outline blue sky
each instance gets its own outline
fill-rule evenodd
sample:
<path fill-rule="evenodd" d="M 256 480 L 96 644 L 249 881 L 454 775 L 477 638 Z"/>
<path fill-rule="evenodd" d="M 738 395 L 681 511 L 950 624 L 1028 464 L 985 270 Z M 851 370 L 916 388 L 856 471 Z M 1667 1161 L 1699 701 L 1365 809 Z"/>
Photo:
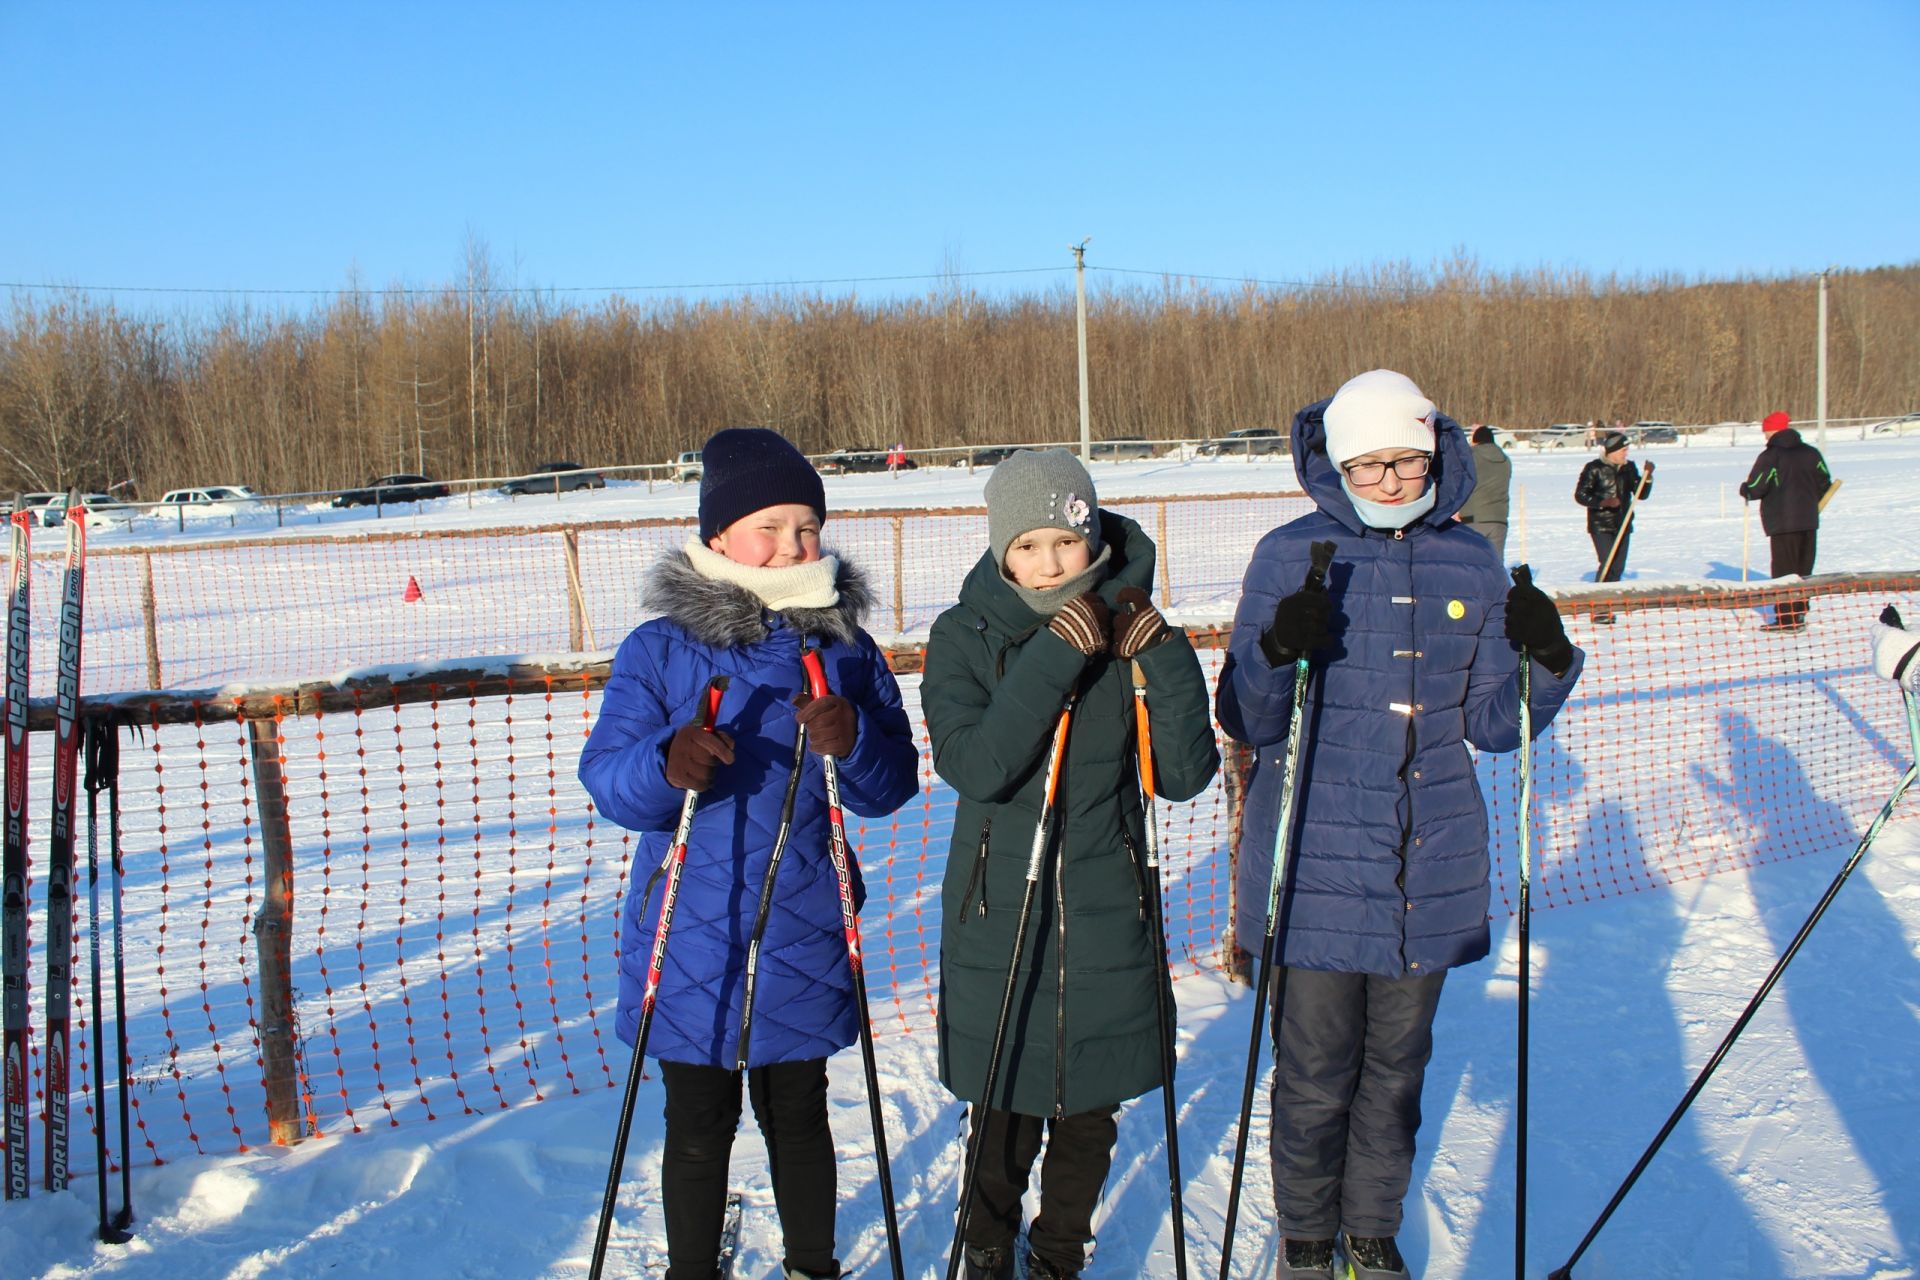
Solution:
<path fill-rule="evenodd" d="M 98 4 L 12 0 L 0 7 L 0 281 L 271 291 L 455 281 L 471 233 L 518 284 L 565 288 L 827 279 L 1070 267 L 1069 243 L 1090 234 L 1089 266 L 1284 280 L 1393 260 L 1426 264 L 1462 249 L 1486 265 L 1715 276 L 1908 262 L 1920 257 L 1920 107 L 1911 76 L 1920 52 L 1920 4 L 1105 4 Z M 1065 276 L 983 277 L 994 291 L 1052 287 Z M 861 294 L 924 291 L 926 281 L 859 284 Z"/>

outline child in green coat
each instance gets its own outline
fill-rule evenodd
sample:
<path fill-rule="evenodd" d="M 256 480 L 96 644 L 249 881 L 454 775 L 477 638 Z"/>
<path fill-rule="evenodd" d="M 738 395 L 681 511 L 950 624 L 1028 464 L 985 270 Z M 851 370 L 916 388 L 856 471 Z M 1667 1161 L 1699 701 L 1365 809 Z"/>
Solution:
<path fill-rule="evenodd" d="M 939 1035 L 941 1078 L 985 1129 L 979 1166 L 964 1203 L 965 1276 L 978 1280 L 1012 1276 L 1023 1192 L 1046 1129 L 1040 1214 L 1028 1230 L 1030 1274 L 1041 1278 L 1077 1275 L 1085 1264 L 1094 1211 L 1111 1162 L 1119 1105 L 1163 1085 L 1160 1012 L 1169 972 L 1150 930 L 1158 889 L 1148 883 L 1130 667 L 1137 662 L 1147 677 L 1150 732 L 1159 792 L 1172 801 L 1188 800 L 1209 785 L 1218 765 L 1204 676 L 1184 632 L 1168 625 L 1149 599 L 1156 549 L 1136 523 L 1099 509 L 1092 479 L 1072 453 L 1021 450 L 999 465 L 986 485 L 990 546 L 932 631 L 921 691 L 936 769 L 960 796 L 943 890 Z M 1063 705 L 1077 693 L 1056 795 L 1054 837 L 1045 855 L 992 1099 L 982 1097 L 1046 785 L 1051 745 Z"/>

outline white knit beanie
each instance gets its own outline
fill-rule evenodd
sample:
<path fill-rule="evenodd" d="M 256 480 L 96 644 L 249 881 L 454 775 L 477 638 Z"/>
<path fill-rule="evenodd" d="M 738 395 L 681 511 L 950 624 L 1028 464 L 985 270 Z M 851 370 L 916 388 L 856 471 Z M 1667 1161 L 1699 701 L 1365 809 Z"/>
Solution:
<path fill-rule="evenodd" d="M 1323 413 L 1328 455 L 1337 467 L 1357 456 L 1388 448 L 1407 448 L 1433 453 L 1436 440 L 1436 406 L 1424 396 L 1412 380 L 1392 370 L 1378 369 L 1355 376 L 1338 390 Z"/>

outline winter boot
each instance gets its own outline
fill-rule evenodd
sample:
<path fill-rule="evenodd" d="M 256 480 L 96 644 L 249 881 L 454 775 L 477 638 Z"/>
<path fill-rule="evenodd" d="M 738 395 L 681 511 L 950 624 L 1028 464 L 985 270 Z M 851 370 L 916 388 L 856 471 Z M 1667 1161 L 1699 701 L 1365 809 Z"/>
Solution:
<path fill-rule="evenodd" d="M 1065 1269 L 1029 1250 L 1026 1257 L 1027 1265 L 1026 1277 L 1030 1280 L 1073 1280 L 1080 1275 L 1081 1268 Z"/>
<path fill-rule="evenodd" d="M 1284 1239 L 1276 1268 L 1276 1280 L 1334 1280 L 1334 1242 L 1330 1240 L 1304 1240 Z"/>
<path fill-rule="evenodd" d="M 1016 1274 L 1014 1252 L 1011 1247 L 983 1248 L 969 1244 L 963 1250 L 961 1274 L 964 1280 L 1014 1280 Z"/>
<path fill-rule="evenodd" d="M 1394 1238 L 1357 1237 L 1343 1233 L 1341 1240 L 1343 1250 L 1349 1263 L 1351 1280 L 1409 1280 L 1410 1274 L 1398 1249 Z"/>

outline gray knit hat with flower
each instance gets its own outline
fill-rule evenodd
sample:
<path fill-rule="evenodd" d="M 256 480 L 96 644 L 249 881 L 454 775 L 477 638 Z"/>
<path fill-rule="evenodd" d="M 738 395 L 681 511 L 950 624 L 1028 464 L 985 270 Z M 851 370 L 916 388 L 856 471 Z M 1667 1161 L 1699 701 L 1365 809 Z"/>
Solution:
<path fill-rule="evenodd" d="M 1004 567 L 1006 548 L 1023 533 L 1042 528 L 1059 528 L 1082 536 L 1096 558 L 1101 550 L 1097 497 L 1092 479 L 1080 461 L 1066 448 L 1019 450 L 995 466 L 985 485 L 990 545 L 995 561 Z"/>

